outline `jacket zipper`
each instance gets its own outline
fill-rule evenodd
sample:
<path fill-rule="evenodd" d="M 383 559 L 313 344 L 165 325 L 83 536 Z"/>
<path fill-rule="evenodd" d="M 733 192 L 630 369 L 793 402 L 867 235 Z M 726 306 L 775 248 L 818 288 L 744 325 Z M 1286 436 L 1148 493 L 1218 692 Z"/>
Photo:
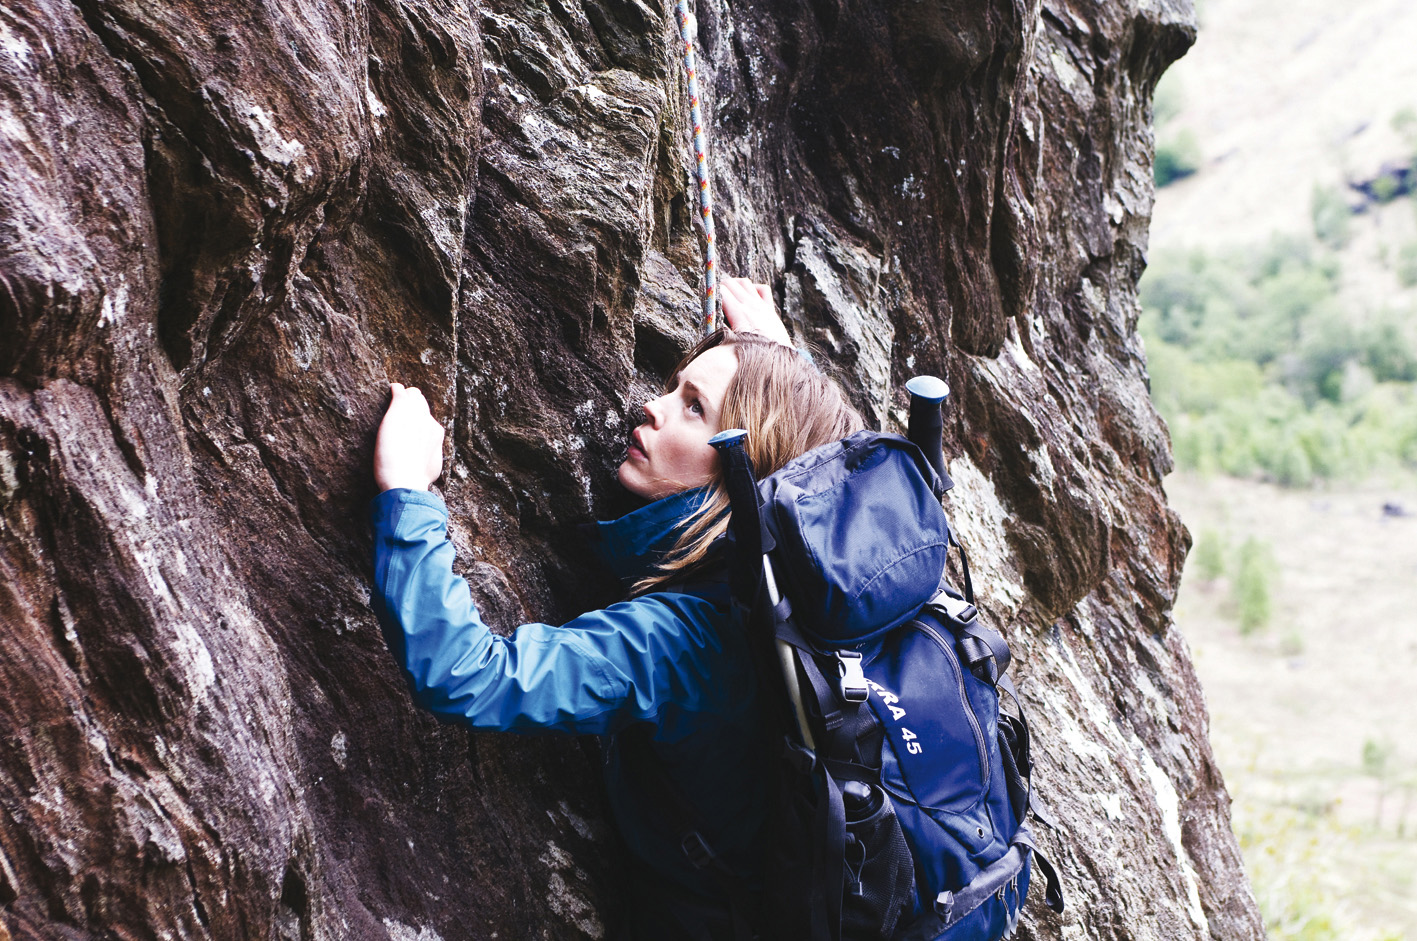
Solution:
<path fill-rule="evenodd" d="M 968 697 L 962 674 L 962 668 L 953 650 L 933 628 L 921 621 L 914 621 L 914 626 L 935 641 L 942 649 L 955 674 L 958 690 L 965 715 L 968 719 L 974 735 L 978 752 L 982 786 L 987 791 L 990 773 L 990 768 L 983 733 Z"/>

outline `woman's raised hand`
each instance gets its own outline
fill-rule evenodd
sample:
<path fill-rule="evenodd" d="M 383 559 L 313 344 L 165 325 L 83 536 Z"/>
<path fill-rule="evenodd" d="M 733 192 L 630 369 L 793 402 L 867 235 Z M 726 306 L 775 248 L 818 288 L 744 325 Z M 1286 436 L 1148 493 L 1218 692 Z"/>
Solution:
<path fill-rule="evenodd" d="M 425 490 L 441 475 L 444 428 L 432 415 L 427 400 L 417 388 L 406 387 L 399 383 L 390 383 L 391 401 L 379 427 L 374 458 L 374 471 L 376 483 L 380 491 L 401 488 Z"/>
<path fill-rule="evenodd" d="M 722 309 L 729 328 L 735 332 L 755 332 L 790 347 L 792 342 L 787 330 L 775 309 L 770 288 L 767 284 L 756 284 L 745 278 L 727 278 L 720 282 Z"/>

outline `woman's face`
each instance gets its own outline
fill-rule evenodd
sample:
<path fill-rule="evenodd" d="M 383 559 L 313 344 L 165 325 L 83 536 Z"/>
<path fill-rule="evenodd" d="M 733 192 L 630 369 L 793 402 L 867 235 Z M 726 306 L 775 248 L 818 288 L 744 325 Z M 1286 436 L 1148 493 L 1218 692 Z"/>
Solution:
<path fill-rule="evenodd" d="M 627 457 L 618 469 L 617 476 L 623 487 L 646 499 L 654 500 L 709 483 L 719 459 L 707 440 L 720 430 L 720 418 L 726 390 L 737 368 L 737 357 L 731 346 L 721 345 L 708 350 L 689 363 L 675 378 L 672 390 L 644 405 L 645 419 L 633 432 Z"/>

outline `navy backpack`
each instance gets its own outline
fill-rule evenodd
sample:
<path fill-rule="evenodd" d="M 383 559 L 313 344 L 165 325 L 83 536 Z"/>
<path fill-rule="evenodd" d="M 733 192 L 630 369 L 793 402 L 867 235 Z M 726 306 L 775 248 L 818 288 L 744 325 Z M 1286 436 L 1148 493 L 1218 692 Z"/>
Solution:
<path fill-rule="evenodd" d="M 931 379 L 922 397 L 914 379 L 910 438 L 866 430 L 806 453 L 762 481 L 754 481 L 741 430 L 716 435 L 731 503 L 730 570 L 736 616 L 745 618 L 760 648 L 770 700 L 783 703 L 782 757 L 767 909 L 775 917 L 770 938 L 836 941 L 867 939 L 990 941 L 1012 934 L 1034 867 L 1046 877 L 1048 906 L 1061 912 L 1064 900 L 1054 868 L 1039 854 L 1024 820 L 1030 810 L 1047 823 L 1030 785 L 1029 732 L 1008 676 L 1009 649 L 1000 634 L 980 624 L 962 551 L 963 593 L 946 583 L 946 562 L 955 541 L 939 501 L 950 485 L 940 454 L 939 407 L 945 384 Z M 1000 710 L 1000 691 L 1012 698 L 1017 715 Z"/>

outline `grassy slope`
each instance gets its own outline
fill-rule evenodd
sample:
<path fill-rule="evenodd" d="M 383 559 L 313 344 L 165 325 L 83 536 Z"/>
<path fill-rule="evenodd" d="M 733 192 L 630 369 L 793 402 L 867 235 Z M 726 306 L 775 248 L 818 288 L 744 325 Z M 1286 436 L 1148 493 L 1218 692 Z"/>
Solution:
<path fill-rule="evenodd" d="M 1192 564 L 1175 615 L 1192 648 L 1211 711 L 1213 745 L 1235 802 L 1236 827 L 1273 938 L 1334 939 L 1417 938 L 1417 793 L 1406 813 L 1405 838 L 1396 835 L 1404 796 L 1398 782 L 1417 783 L 1417 517 L 1385 519 L 1380 507 L 1395 499 L 1417 512 L 1417 488 L 1390 491 L 1371 487 L 1326 491 L 1298 491 L 1224 477 L 1203 478 L 1177 474 L 1167 480 L 1167 492 L 1196 536 L 1210 529 L 1228 542 L 1231 564 L 1243 539 L 1252 535 L 1271 544 L 1277 569 L 1270 626 L 1245 638 L 1238 630 L 1227 577 L 1206 583 Z M 1363 746 L 1368 739 L 1390 747 L 1388 791 L 1380 823 L 1376 818 L 1379 781 L 1363 772 Z"/>
<path fill-rule="evenodd" d="M 1153 247 L 1257 243 L 1273 232 L 1298 233 L 1309 228 L 1309 196 L 1314 185 L 1340 185 L 1345 178 L 1370 176 L 1383 162 L 1402 156 L 1407 148 L 1389 121 L 1403 107 L 1417 107 L 1417 4 L 1400 0 L 1202 0 L 1197 4 L 1202 26 L 1195 47 L 1168 72 L 1166 81 L 1180 86 L 1175 128 L 1193 131 L 1205 157 L 1201 173 L 1159 192 L 1152 230 Z M 1411 221 L 1393 219 L 1392 227 Z M 1389 280 L 1384 291 L 1397 289 Z"/>

